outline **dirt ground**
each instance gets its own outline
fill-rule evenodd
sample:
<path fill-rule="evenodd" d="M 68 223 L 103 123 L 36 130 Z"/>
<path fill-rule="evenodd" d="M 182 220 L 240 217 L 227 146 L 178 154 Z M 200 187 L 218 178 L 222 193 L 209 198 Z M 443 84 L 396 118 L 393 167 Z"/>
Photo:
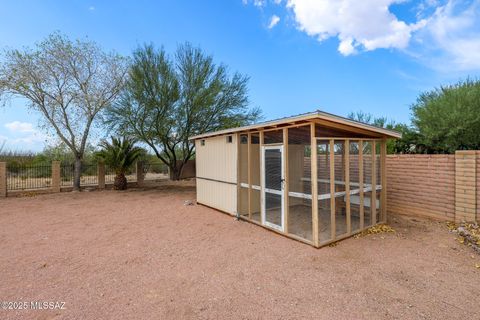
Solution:
<path fill-rule="evenodd" d="M 65 302 L 65 310 L 0 310 L 0 319 L 480 319 L 480 269 L 474 268 L 480 257 L 469 248 L 458 243 L 443 223 L 390 217 L 390 223 L 398 232 L 347 239 L 334 246 L 317 249 L 281 236 L 249 223 L 235 220 L 230 216 L 200 205 L 185 206 L 183 201 L 195 198 L 194 188 L 186 183 L 174 186 L 163 186 L 152 189 L 121 192 L 103 191 L 55 194 L 21 198 L 0 199 L 0 300 L 5 301 Z"/>

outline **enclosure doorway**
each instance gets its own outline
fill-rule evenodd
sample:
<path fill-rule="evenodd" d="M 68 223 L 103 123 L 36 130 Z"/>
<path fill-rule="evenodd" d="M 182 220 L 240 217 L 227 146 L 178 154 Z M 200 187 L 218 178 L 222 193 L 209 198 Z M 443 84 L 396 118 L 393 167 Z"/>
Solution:
<path fill-rule="evenodd" d="M 262 146 L 262 182 L 263 187 L 262 192 L 262 224 L 269 227 L 276 229 L 283 232 L 285 224 L 284 195 L 285 172 L 283 156 L 283 146 Z"/>

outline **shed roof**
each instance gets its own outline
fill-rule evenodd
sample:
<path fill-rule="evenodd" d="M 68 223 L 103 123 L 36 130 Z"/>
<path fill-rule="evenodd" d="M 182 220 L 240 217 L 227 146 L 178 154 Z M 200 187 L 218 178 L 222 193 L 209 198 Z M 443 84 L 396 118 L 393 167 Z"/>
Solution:
<path fill-rule="evenodd" d="M 296 115 L 294 116 L 281 118 L 258 123 L 246 126 L 232 128 L 206 133 L 190 137 L 189 139 L 193 140 L 215 136 L 224 135 L 246 131 L 251 131 L 293 123 L 302 122 L 319 119 L 319 120 L 323 120 L 364 130 L 387 137 L 394 138 L 401 138 L 402 134 L 396 131 L 382 128 L 371 125 L 322 111 L 316 110 L 317 111 Z"/>

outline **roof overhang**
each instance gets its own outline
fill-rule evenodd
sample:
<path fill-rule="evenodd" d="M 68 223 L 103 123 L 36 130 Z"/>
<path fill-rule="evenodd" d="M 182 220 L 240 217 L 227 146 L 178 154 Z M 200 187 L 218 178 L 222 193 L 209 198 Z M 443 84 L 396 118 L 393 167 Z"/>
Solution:
<path fill-rule="evenodd" d="M 226 135 L 235 133 L 253 131 L 282 126 L 287 125 L 293 125 L 298 123 L 315 121 L 316 120 L 320 120 L 327 121 L 334 124 L 339 124 L 343 126 L 354 128 L 369 132 L 373 134 L 389 138 L 401 138 L 402 134 L 396 131 L 382 128 L 367 124 L 343 117 L 317 110 L 317 111 L 300 115 L 278 119 L 259 123 L 246 126 L 233 128 L 206 133 L 190 137 L 189 140 L 194 140 L 217 136 Z"/>

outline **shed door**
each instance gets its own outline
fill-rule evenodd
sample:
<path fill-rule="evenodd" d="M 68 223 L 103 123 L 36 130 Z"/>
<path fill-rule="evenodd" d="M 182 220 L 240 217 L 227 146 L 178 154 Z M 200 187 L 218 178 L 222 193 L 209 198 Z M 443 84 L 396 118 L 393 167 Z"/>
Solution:
<path fill-rule="evenodd" d="M 284 177 L 283 152 L 283 146 L 264 146 L 262 152 L 263 159 L 262 178 L 263 182 L 262 201 L 262 223 L 267 226 L 283 231 L 284 229 L 284 203 L 283 199 L 284 195 Z"/>

